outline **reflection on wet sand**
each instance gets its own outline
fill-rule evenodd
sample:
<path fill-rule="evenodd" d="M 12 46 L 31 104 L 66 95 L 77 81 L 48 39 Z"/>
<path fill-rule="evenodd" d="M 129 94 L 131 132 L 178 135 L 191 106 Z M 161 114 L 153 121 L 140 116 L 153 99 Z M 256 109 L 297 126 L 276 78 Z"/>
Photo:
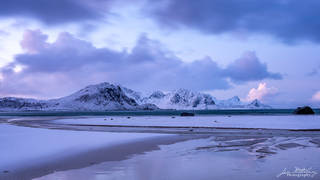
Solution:
<path fill-rule="evenodd" d="M 320 164 L 313 160 L 320 158 L 318 144 L 310 143 L 316 139 L 308 137 L 298 138 L 276 137 L 263 138 L 257 137 L 233 137 L 213 136 L 208 138 L 185 141 L 169 145 L 162 145 L 159 150 L 150 151 L 140 155 L 135 155 L 126 160 L 113 162 L 106 162 L 85 168 L 54 173 L 44 177 L 39 178 L 40 180 L 55 179 L 63 179 L 75 178 L 81 180 L 89 179 L 120 180 L 144 180 L 182 179 L 186 180 L 199 179 L 259 179 L 266 180 L 279 178 L 275 177 L 285 168 L 292 168 L 296 166 L 303 168 L 312 167 L 315 171 L 320 170 Z M 289 177 L 283 176 L 280 179 L 287 179 Z"/>

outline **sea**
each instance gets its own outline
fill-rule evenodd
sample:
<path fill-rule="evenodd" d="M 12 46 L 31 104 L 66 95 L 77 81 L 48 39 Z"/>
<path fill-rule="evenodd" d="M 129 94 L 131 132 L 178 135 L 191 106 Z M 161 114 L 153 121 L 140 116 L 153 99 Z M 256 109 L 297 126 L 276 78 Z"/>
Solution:
<path fill-rule="evenodd" d="M 217 109 L 213 110 L 155 110 L 133 111 L 101 111 L 97 112 L 91 111 L 77 112 L 73 111 L 69 112 L 65 111 L 55 111 L 47 112 L 37 111 L 15 112 L 0 112 L 0 116 L 105 116 L 103 115 L 110 116 L 172 116 L 179 115 L 183 112 L 188 112 L 193 113 L 196 115 L 288 115 L 293 113 L 295 109 Z M 316 114 L 320 114 L 320 109 L 313 109 Z"/>

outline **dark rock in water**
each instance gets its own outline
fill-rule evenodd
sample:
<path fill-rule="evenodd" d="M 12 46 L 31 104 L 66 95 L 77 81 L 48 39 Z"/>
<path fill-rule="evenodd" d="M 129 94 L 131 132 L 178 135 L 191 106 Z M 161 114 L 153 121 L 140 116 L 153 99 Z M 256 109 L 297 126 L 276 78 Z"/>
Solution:
<path fill-rule="evenodd" d="M 315 114 L 313 110 L 309 106 L 305 106 L 303 107 L 298 107 L 294 112 L 294 114 Z"/>
<path fill-rule="evenodd" d="M 187 112 L 183 112 L 179 115 L 182 116 L 194 116 L 196 114 Z"/>

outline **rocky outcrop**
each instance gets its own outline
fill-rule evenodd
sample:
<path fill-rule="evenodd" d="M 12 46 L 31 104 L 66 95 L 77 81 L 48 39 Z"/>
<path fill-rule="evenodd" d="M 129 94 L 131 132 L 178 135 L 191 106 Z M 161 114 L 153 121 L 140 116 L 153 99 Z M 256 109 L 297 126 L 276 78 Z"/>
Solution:
<path fill-rule="evenodd" d="M 312 108 L 308 106 L 303 106 L 305 107 L 298 107 L 294 112 L 294 114 L 315 114 L 315 113 L 312 109 Z"/>
<path fill-rule="evenodd" d="M 183 112 L 179 115 L 182 116 L 194 116 L 196 114 L 193 113 L 187 112 Z"/>

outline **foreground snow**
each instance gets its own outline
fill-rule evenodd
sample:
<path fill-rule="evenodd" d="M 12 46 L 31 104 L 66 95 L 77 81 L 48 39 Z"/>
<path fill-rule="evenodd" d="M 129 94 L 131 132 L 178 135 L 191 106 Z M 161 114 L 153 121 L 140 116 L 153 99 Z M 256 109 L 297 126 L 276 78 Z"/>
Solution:
<path fill-rule="evenodd" d="M 168 136 L 170 135 L 153 134 L 141 133 L 143 134 L 135 133 L 118 133 L 96 132 L 75 131 L 57 130 L 52 130 L 14 126 L 5 124 L 0 124 L 0 140 L 1 144 L 0 153 L 0 171 L 10 170 L 10 171 L 21 168 L 24 168 L 33 164 L 50 161 L 54 155 L 58 155 L 61 157 L 72 155 L 101 147 L 111 146 L 134 141 L 150 138 L 164 136 Z"/>
<path fill-rule="evenodd" d="M 300 116 L 296 115 L 264 115 L 266 116 L 258 115 L 237 115 L 233 116 L 196 116 L 192 117 L 168 116 L 134 116 L 129 118 L 126 116 L 95 117 L 81 118 L 63 119 L 51 121 L 54 123 L 73 124 L 114 125 L 131 126 L 157 126 L 180 127 L 218 127 L 241 128 L 260 128 L 283 129 L 320 129 L 320 115 L 311 116 L 305 115 Z"/>

